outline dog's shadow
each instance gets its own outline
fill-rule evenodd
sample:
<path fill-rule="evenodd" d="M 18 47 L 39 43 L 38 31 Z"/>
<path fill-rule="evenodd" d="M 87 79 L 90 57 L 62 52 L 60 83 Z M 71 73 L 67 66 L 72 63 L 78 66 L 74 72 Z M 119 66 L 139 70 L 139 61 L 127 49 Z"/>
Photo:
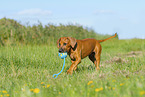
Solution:
<path fill-rule="evenodd" d="M 77 69 L 74 71 L 78 73 L 82 71 L 83 72 L 87 71 L 91 71 L 95 70 L 95 66 L 91 64 L 92 65 L 87 66 L 83 65 L 78 65 Z M 66 73 L 67 71 L 70 67 L 71 66 L 69 66 L 68 65 L 65 71 Z"/>

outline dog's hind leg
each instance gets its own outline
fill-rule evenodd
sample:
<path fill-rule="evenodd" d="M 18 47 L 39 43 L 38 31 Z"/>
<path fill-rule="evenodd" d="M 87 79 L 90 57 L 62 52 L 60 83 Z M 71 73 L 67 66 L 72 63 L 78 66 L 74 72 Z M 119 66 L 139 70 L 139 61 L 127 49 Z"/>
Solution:
<path fill-rule="evenodd" d="M 95 64 L 96 68 L 96 70 L 100 70 L 99 66 L 100 62 L 101 49 L 99 50 L 95 49 L 94 52 L 93 52 L 89 55 L 89 59 Z"/>

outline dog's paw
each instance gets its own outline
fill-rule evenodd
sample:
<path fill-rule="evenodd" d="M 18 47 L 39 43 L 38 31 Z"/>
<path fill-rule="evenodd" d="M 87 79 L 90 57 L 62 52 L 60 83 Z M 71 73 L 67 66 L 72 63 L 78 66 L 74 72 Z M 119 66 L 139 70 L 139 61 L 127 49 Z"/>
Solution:
<path fill-rule="evenodd" d="M 100 70 L 99 66 L 97 69 L 96 67 L 96 71 L 99 71 Z"/>
<path fill-rule="evenodd" d="M 72 75 L 72 72 L 74 71 L 67 70 L 67 72 L 65 73 Z"/>

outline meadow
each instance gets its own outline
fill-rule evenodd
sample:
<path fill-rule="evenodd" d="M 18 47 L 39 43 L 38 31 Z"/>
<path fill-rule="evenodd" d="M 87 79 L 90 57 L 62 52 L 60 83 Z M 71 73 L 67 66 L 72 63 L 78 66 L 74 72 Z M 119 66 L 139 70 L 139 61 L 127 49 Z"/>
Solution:
<path fill-rule="evenodd" d="M 55 79 L 52 78 L 52 75 L 58 73 L 61 69 L 63 64 L 63 60 L 58 57 L 58 49 L 56 45 L 34 45 L 2 46 L 0 48 L 0 97 L 4 97 L 8 96 L 13 97 L 141 97 L 145 96 L 145 39 L 132 39 L 124 40 L 112 39 L 105 42 L 101 43 L 103 49 L 102 50 L 100 67 L 100 71 L 95 71 L 95 65 L 87 58 L 83 59 L 81 63 L 78 65 L 78 69 L 71 75 L 67 75 L 66 72 L 69 67 L 71 63 L 69 57 L 66 58 L 66 64 L 63 72 Z"/>

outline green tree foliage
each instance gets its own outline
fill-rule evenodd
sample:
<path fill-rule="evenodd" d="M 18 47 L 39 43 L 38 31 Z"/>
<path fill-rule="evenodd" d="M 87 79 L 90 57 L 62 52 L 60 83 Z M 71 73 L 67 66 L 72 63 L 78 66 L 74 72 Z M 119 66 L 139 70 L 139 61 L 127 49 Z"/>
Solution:
<path fill-rule="evenodd" d="M 28 26 L 22 25 L 16 21 L 12 19 L 3 18 L 1 19 L 0 20 L 0 45 L 4 46 L 5 45 L 25 44 L 36 45 L 46 44 L 51 45 L 56 44 L 56 42 L 60 37 L 64 37 L 68 36 L 69 37 L 73 37 L 77 39 L 92 38 L 98 39 L 102 39 L 110 36 L 108 35 L 102 35 L 95 33 L 95 31 L 91 29 L 87 28 L 84 28 L 83 26 L 76 24 L 77 25 L 70 24 L 66 25 L 60 24 L 57 26 L 52 24 L 48 24 L 44 26 L 43 26 L 41 22 L 37 22 L 39 23 L 36 25 L 31 25 L 33 26 L 27 25 Z"/>

